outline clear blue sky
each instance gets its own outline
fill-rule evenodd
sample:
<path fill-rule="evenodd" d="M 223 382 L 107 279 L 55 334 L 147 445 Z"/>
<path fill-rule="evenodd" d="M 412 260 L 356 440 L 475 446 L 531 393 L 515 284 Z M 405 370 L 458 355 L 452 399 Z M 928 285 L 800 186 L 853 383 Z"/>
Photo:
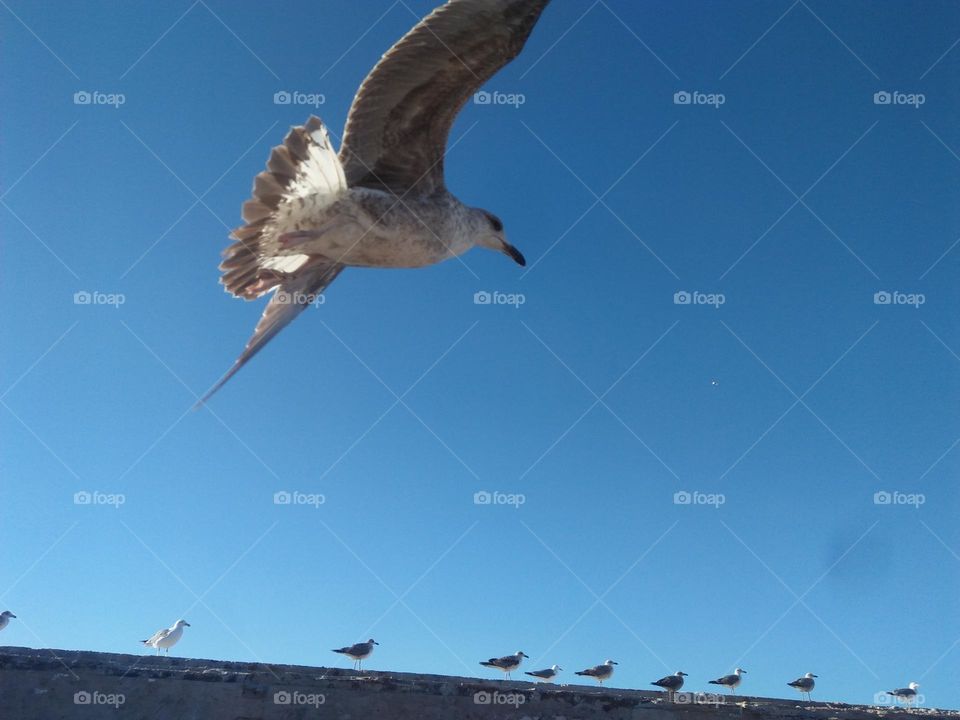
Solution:
<path fill-rule="evenodd" d="M 241 350 L 263 306 L 229 298 L 218 284 L 218 256 L 271 146 L 315 111 L 339 138 L 354 91 L 379 56 L 434 5 L 433 0 L 300 2 L 274 11 L 254 2 L 42 4 L 5 0 L 3 7 L 2 333 L 0 604 L 20 616 L 2 633 L 3 644 L 138 653 L 137 640 L 182 616 L 192 623 L 175 652 L 191 657 L 347 666 L 328 649 L 372 636 L 381 642 L 370 668 L 490 676 L 477 661 L 523 648 L 537 667 L 558 663 L 569 672 L 612 658 L 620 662 L 613 685 L 634 688 L 681 668 L 693 690 L 740 664 L 749 694 L 790 696 L 784 683 L 809 670 L 821 676 L 815 697 L 871 703 L 876 692 L 918 680 L 928 705 L 960 708 L 959 525 L 960 245 L 959 11 L 955 3 L 758 2 L 718 3 L 554 0 L 521 56 L 485 87 L 525 96 L 522 106 L 468 104 L 453 129 L 447 183 L 461 199 L 499 214 L 528 267 L 481 249 L 427 270 L 351 270 L 199 412 L 188 409 Z M 521 307 L 474 304 L 478 291 L 523 294 Z M 280 90 L 324 95 L 319 108 L 272 102 Z M 274 504 L 282 490 L 324 495 L 320 506 Z M 75 492 L 123 495 L 123 506 L 74 504 Z M 480 491 L 523 495 L 522 506 L 474 504 Z M 674 304 L 681 291 L 723 295 L 723 305 Z M 681 91 L 723 95 L 722 105 L 674 103 Z M 122 295 L 123 305 L 74 304 L 83 292 Z M 683 492 L 722 496 L 722 506 L 674 503 Z M 881 91 L 903 93 L 887 105 L 873 102 Z M 889 305 L 873 302 L 883 292 L 900 292 Z"/>

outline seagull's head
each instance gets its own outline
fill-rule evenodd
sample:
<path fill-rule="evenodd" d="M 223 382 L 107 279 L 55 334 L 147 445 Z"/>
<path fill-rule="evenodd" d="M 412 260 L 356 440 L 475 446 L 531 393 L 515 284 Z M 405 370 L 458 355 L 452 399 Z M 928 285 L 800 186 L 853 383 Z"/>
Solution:
<path fill-rule="evenodd" d="M 746 674 L 746 671 L 741 668 L 737 667 L 739 668 L 736 668 L 735 673 L 737 675 Z"/>
<path fill-rule="evenodd" d="M 684 677 L 688 675 L 688 674 L 682 671 L 678 671 L 674 674 L 679 677 Z"/>
<path fill-rule="evenodd" d="M 809 672 L 805 674 L 806 679 L 807 678 L 816 678 L 819 677 L 815 674 Z"/>
<path fill-rule="evenodd" d="M 190 627 L 190 624 L 184 620 L 182 619 L 178 619 L 175 625 L 176 628 L 189 627 Z"/>
<path fill-rule="evenodd" d="M 920 687 L 919 683 L 915 682 L 910 682 L 908 686 L 911 690 L 916 690 Z"/>
<path fill-rule="evenodd" d="M 528 658 L 529 660 L 529 656 L 527 656 L 523 651 L 517 651 L 515 655 L 519 658 L 519 657 Z"/>
<path fill-rule="evenodd" d="M 605 661 L 605 665 L 612 666 L 612 665 L 616 665 L 619 664 L 615 661 L 609 659 Z"/>
<path fill-rule="evenodd" d="M 485 210 L 473 209 L 477 214 L 478 226 L 476 230 L 477 234 L 475 244 L 507 255 L 520 265 L 525 266 L 526 262 L 522 253 L 514 246 L 507 242 L 502 221 L 495 215 Z"/>
<path fill-rule="evenodd" d="M 15 616 L 11 611 L 2 611 L 4 612 L 0 613 L 0 617 L 11 618 L 16 618 L 16 614 Z"/>
<path fill-rule="evenodd" d="M 553 664 L 551 669 L 555 672 L 560 671 L 563 669 L 559 666 L 555 664 Z"/>
<path fill-rule="evenodd" d="M 379 645 L 378 641 L 377 643 L 373 638 L 370 638 L 368 641 L 369 644 L 374 645 Z"/>

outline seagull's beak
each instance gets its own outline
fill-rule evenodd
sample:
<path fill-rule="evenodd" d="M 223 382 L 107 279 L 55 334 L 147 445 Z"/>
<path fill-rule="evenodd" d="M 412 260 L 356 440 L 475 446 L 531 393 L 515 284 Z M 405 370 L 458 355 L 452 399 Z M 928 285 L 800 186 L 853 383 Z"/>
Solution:
<path fill-rule="evenodd" d="M 380 644 L 376 641 L 372 641 L 374 645 L 378 645 Z"/>
<path fill-rule="evenodd" d="M 189 622 L 184 621 L 183 625 L 189 627 L 191 626 Z"/>
<path fill-rule="evenodd" d="M 505 241 L 503 241 L 503 245 L 502 252 L 512 258 L 519 266 L 525 266 L 526 262 L 523 255 L 516 247 Z"/>
<path fill-rule="evenodd" d="M 11 617 L 13 618 L 17 618 L 17 616 L 11 613 L 10 616 Z"/>

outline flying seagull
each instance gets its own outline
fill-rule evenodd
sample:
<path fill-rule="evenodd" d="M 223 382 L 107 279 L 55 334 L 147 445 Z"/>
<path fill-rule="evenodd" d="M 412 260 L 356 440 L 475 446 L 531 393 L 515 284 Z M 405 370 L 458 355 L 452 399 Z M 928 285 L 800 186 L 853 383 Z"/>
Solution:
<path fill-rule="evenodd" d="M 541 670 L 529 671 L 524 673 L 535 678 L 541 682 L 552 682 L 562 668 L 555 664 L 549 668 Z"/>
<path fill-rule="evenodd" d="M 497 668 L 505 673 L 507 679 L 510 679 L 510 672 L 518 668 L 521 663 L 523 658 L 530 658 L 523 651 L 518 651 L 513 655 L 509 655 L 498 658 L 491 658 L 486 661 L 481 661 L 480 664 L 487 667 Z"/>
<path fill-rule="evenodd" d="M 738 687 L 741 682 L 741 675 L 746 673 L 746 671 L 738 667 L 733 674 L 723 676 L 715 680 L 708 681 L 711 684 L 715 684 L 727 687 L 733 691 Z"/>
<path fill-rule="evenodd" d="M 906 688 L 900 688 L 893 690 L 886 691 L 887 694 L 893 696 L 899 700 L 905 701 L 909 708 L 916 699 L 918 692 L 919 684 L 915 682 L 910 682 Z"/>
<path fill-rule="evenodd" d="M 584 676 L 593 677 L 601 684 L 612 676 L 614 670 L 613 666 L 618 664 L 617 662 L 607 659 L 604 664 L 599 665 L 576 672 L 577 675 Z"/>
<path fill-rule="evenodd" d="M 524 256 L 506 240 L 502 221 L 489 211 L 465 205 L 445 188 L 444 157 L 450 128 L 463 105 L 492 76 L 519 54 L 549 0 L 450 0 L 423 19 L 382 57 L 359 87 L 348 114 L 338 156 L 321 121 L 312 115 L 303 126 L 293 127 L 282 143 L 273 149 L 265 171 L 256 176 L 251 198 L 242 206 L 243 226 L 231 232 L 235 242 L 223 252 L 221 284 L 235 297 L 251 300 L 273 292 L 250 340 L 232 367 L 199 402 L 204 402 L 309 305 L 316 303 L 328 285 L 347 267 L 417 268 L 458 256 L 476 245 L 503 253 L 524 266 Z"/>
<path fill-rule="evenodd" d="M 802 677 L 788 683 L 789 686 L 793 687 L 799 691 L 801 695 L 806 694 L 808 700 L 812 699 L 810 694 L 815 685 L 815 680 L 813 679 L 819 676 L 808 672 Z"/>
<path fill-rule="evenodd" d="M 355 669 L 362 669 L 362 661 L 368 657 L 372 653 L 374 645 L 380 645 L 374 639 L 370 638 L 367 642 L 357 643 L 353 645 L 344 647 L 337 649 L 333 649 L 333 652 L 347 655 L 355 661 Z"/>
<path fill-rule="evenodd" d="M 677 671 L 674 675 L 669 675 L 651 683 L 653 685 L 661 687 L 667 690 L 668 697 L 672 697 L 678 691 L 683 687 L 684 679 L 688 674 L 682 671 Z"/>
<path fill-rule="evenodd" d="M 178 619 L 172 627 L 159 630 L 152 636 L 149 639 L 141 641 L 146 646 L 157 648 L 157 655 L 162 648 L 168 655 L 170 648 L 176 644 L 182 636 L 184 627 L 190 627 L 189 623 L 182 619 Z"/>
<path fill-rule="evenodd" d="M 10 611 L 3 611 L 0 615 L 0 630 L 4 629 L 8 625 L 11 618 L 14 618 L 18 617 Z"/>

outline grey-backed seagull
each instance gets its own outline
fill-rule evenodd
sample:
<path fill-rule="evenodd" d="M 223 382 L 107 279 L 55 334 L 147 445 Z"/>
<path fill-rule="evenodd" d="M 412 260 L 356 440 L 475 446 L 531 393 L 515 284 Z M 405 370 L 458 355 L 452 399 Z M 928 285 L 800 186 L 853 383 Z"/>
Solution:
<path fill-rule="evenodd" d="M 182 619 L 178 619 L 173 626 L 159 630 L 146 640 L 140 641 L 146 646 L 156 648 L 159 655 L 162 648 L 169 655 L 169 649 L 175 645 L 182 637 L 184 627 L 190 627 L 189 623 Z"/>
<path fill-rule="evenodd" d="M 918 694 L 919 683 L 915 682 L 910 682 L 907 687 L 886 691 L 887 694 L 895 697 L 896 699 L 905 701 L 909 708 L 916 699 Z"/>
<path fill-rule="evenodd" d="M 582 671 L 577 671 L 576 674 L 582 676 L 586 676 L 594 678 L 601 684 L 612 676 L 614 670 L 613 666 L 619 663 L 608 659 L 603 664 L 588 668 Z"/>
<path fill-rule="evenodd" d="M 747 672 L 739 667 L 735 669 L 733 674 L 726 675 L 714 680 L 709 681 L 709 684 L 717 684 L 728 688 L 735 693 L 736 688 L 741 684 L 741 675 Z"/>
<path fill-rule="evenodd" d="M 806 694 L 808 700 L 812 699 L 810 694 L 815 685 L 815 680 L 813 679 L 819 676 L 809 672 L 803 676 L 793 681 L 788 683 L 788 685 L 798 690 L 802 695 Z"/>
<path fill-rule="evenodd" d="M 355 660 L 355 669 L 362 669 L 362 661 L 368 657 L 372 653 L 374 645 L 380 644 L 371 638 L 368 641 L 354 644 L 355 645 L 347 646 L 337 649 L 333 649 L 333 652 L 346 655 Z"/>
<path fill-rule="evenodd" d="M 16 615 L 10 611 L 6 610 L 0 613 L 0 630 L 4 629 L 8 625 L 11 618 L 16 618 Z"/>
<path fill-rule="evenodd" d="M 555 664 L 549 668 L 541 670 L 527 671 L 524 673 L 535 678 L 540 682 L 552 682 L 562 668 Z"/>
<path fill-rule="evenodd" d="M 481 665 L 498 669 L 504 672 L 508 680 L 511 676 L 511 672 L 519 667 L 523 658 L 530 658 L 524 652 L 519 650 L 514 654 L 496 658 L 490 658 L 489 660 L 480 662 Z"/>
<path fill-rule="evenodd" d="M 688 674 L 682 671 L 677 671 L 676 673 L 664 677 L 650 684 L 666 689 L 669 697 L 674 697 L 677 692 L 684 686 L 684 678 Z"/>
<path fill-rule="evenodd" d="M 476 245 L 503 253 L 525 266 L 524 256 L 506 240 L 502 221 L 489 211 L 463 204 L 444 185 L 444 157 L 450 128 L 463 105 L 492 76 L 519 54 L 549 0 L 450 0 L 419 22 L 380 59 L 358 89 L 349 111 L 338 155 L 323 124 L 316 116 L 294 128 L 272 152 L 265 171 L 256 176 L 252 196 L 242 207 L 244 225 L 231 233 L 235 241 L 223 253 L 221 282 L 234 297 L 252 300 L 274 291 L 249 341 L 232 367 L 199 402 L 204 402 L 309 305 L 316 303 L 325 289 L 345 267 L 414 268 L 430 265 L 460 255 Z"/>

